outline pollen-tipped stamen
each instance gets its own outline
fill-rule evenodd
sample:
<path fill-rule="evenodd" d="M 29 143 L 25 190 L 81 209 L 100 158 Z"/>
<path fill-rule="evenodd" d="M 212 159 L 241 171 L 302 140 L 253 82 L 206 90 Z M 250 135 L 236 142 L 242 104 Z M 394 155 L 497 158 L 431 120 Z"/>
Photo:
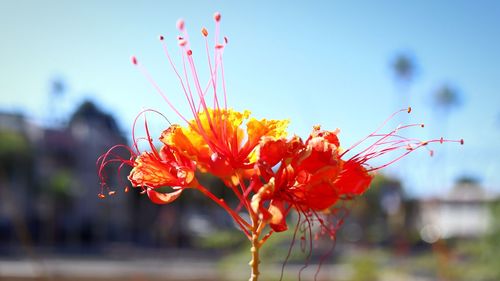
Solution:
<path fill-rule="evenodd" d="M 167 97 L 166 95 L 156 82 L 149 73 L 146 68 L 141 65 L 136 59 L 134 64 L 140 71 L 160 95 L 167 103 L 172 110 L 181 118 L 186 122 L 188 123 L 188 121 L 175 107 L 170 101 Z"/>
<path fill-rule="evenodd" d="M 99 198 L 104 198 L 105 189 L 108 193 L 111 191 L 107 183 L 107 176 L 105 170 L 106 167 L 111 164 L 118 163 L 120 164 L 117 169 L 117 173 L 119 176 L 124 165 L 133 166 L 133 161 L 136 156 L 135 152 L 131 150 L 128 146 L 120 144 L 121 145 L 116 145 L 112 147 L 105 153 L 98 158 L 96 162 L 96 166 L 98 167 L 98 176 L 100 180 L 101 191 L 99 194 Z M 115 150 L 120 149 L 125 149 L 130 155 L 130 159 L 125 159 L 119 155 L 115 153 Z M 119 184 L 121 185 L 123 184 L 122 180 L 118 175 Z"/>
<path fill-rule="evenodd" d="M 398 114 L 403 112 L 410 113 L 411 113 L 411 107 L 406 108 L 402 109 L 401 109 L 392 113 L 388 118 L 383 121 L 381 125 L 380 125 L 371 133 L 362 139 L 355 143 L 342 153 L 340 156 L 341 157 L 362 143 L 367 139 L 378 132 L 391 120 Z"/>
<path fill-rule="evenodd" d="M 162 113 L 156 110 L 152 109 L 144 109 L 140 111 L 134 119 L 132 127 L 132 137 L 133 145 L 136 151 L 135 152 L 137 155 L 141 153 L 140 152 L 138 146 L 138 140 L 142 139 L 140 138 L 136 138 L 136 134 L 135 132 L 137 124 L 138 119 L 144 114 L 148 112 L 152 112 L 158 114 L 162 117 L 167 121 L 170 126 L 171 124 L 171 123 L 167 117 Z M 148 140 L 149 139 L 143 138 L 146 140 Z"/>
<path fill-rule="evenodd" d="M 162 47 L 167 58 L 172 69 L 176 75 L 180 83 L 191 110 L 194 115 L 195 113 L 195 106 L 193 102 L 192 101 L 192 96 L 191 91 L 189 87 L 189 82 L 186 76 L 186 83 L 185 85 L 184 81 L 178 71 L 174 64 L 168 51 L 167 45 L 166 44 L 163 39 L 163 36 L 160 36 L 160 40 L 162 45 Z M 188 88 L 185 87 L 187 83 Z"/>

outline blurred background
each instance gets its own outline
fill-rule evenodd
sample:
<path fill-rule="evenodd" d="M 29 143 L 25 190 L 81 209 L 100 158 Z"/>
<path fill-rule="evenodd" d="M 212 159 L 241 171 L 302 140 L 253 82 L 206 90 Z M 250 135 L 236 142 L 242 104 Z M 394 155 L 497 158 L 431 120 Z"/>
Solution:
<path fill-rule="evenodd" d="M 305 137 L 316 123 L 329 130 L 340 128 L 341 143 L 346 148 L 376 129 L 393 111 L 412 105 L 413 113 L 395 118 L 386 125 L 388 131 L 402 123 L 426 123 L 426 128 L 408 132 L 419 139 L 465 139 L 465 146 L 450 144 L 433 146 L 434 158 L 422 149 L 379 173 L 369 192 L 350 204 L 331 254 L 332 241 L 318 240 L 311 257 L 300 249 L 300 236 L 285 267 L 284 280 L 312 280 L 322 261 L 318 280 L 500 280 L 500 110 L 500 3 L 496 1 L 419 1 L 411 4 L 398 1 L 282 1 L 241 3 L 226 1 L 49 1 L 1 0 L 0 11 L 0 280 L 246 280 L 249 246 L 224 212 L 195 192 L 184 192 L 180 200 L 168 206 L 155 206 L 133 189 L 103 200 L 96 197 L 100 191 L 95 162 L 112 144 L 130 144 L 133 120 L 144 107 L 159 110 L 174 122 L 181 122 L 141 74 L 130 64 L 130 55 L 137 55 L 177 106 L 189 116 L 183 94 L 156 38 L 163 33 L 177 63 L 175 20 L 185 18 L 196 59 L 204 66 L 204 43 L 198 31 L 204 26 L 212 31 L 214 11 L 222 12 L 222 33 L 229 38 L 224 65 L 230 105 L 238 110 L 249 109 L 259 118 L 291 119 L 290 133 Z M 265 246 L 262 280 L 278 280 L 294 231 L 274 235 Z M 150 116 L 151 130 L 156 137 L 167 125 L 164 119 Z M 111 185 L 120 185 L 128 171 L 110 170 Z M 217 181 L 207 176 L 221 196 L 231 200 Z"/>

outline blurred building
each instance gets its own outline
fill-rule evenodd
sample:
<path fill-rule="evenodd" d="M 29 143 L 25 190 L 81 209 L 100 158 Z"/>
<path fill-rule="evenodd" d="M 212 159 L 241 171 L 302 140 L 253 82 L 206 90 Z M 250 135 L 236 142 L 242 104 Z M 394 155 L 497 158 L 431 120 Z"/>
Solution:
<path fill-rule="evenodd" d="M 13 113 L 0 113 L 0 248 L 6 251 L 18 248 L 20 244 L 82 249 L 92 245 L 97 245 L 111 239 L 119 240 L 130 234 L 129 228 L 131 218 L 130 197 L 123 197 L 100 205 L 96 195 L 99 191 L 95 164 L 97 157 L 114 144 L 126 142 L 112 117 L 102 112 L 92 102 L 84 102 L 65 125 L 48 127 L 31 122 L 21 114 Z M 116 182 L 118 178 L 111 173 L 110 178 L 111 183 Z"/>
<path fill-rule="evenodd" d="M 441 238 L 470 238 L 479 237 L 487 233 L 493 221 L 490 205 L 498 199 L 485 191 L 477 181 L 469 179 L 461 179 L 448 194 L 443 197 L 424 200 L 420 202 L 420 213 L 417 227 L 419 228 L 422 239 L 427 242 L 434 242 Z"/>
<path fill-rule="evenodd" d="M 421 242 L 434 243 L 440 239 L 457 238 L 479 238 L 489 233 L 494 222 L 492 206 L 499 201 L 499 197 L 489 193 L 480 185 L 478 181 L 470 178 L 464 178 L 458 181 L 451 191 L 445 196 L 427 199 L 408 198 L 405 194 L 400 181 L 380 175 L 374 180 L 371 188 L 358 200 L 354 203 L 347 218 L 341 230 L 342 236 L 345 241 L 370 245 L 377 245 L 390 246 L 397 250 L 407 250 L 413 246 L 418 246 Z"/>

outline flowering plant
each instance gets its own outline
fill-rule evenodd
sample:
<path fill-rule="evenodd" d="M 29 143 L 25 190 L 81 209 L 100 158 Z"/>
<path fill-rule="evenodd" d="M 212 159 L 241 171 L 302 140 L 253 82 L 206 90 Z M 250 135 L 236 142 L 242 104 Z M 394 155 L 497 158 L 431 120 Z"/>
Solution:
<path fill-rule="evenodd" d="M 182 55 L 182 68 L 178 69 L 171 58 L 163 36 L 159 37 L 168 61 L 178 79 L 193 117 L 187 118 L 172 104 L 167 96 L 136 58 L 132 56 L 132 62 L 145 76 L 174 112 L 185 122 L 184 126 L 172 124 L 159 135 L 161 148 L 154 147 L 148 126 L 145 122 L 146 138 L 136 138 L 133 130 L 133 146 L 115 145 L 98 159 L 98 170 L 101 181 L 101 198 L 115 194 L 106 183 L 105 166 L 114 163 L 119 163 L 119 170 L 126 165 L 132 168 L 128 178 L 132 186 L 141 189 L 154 204 L 170 204 L 188 189 L 199 191 L 226 211 L 251 243 L 251 280 L 259 280 L 259 250 L 273 233 L 288 230 L 287 219 L 292 212 L 298 212 L 298 225 L 305 224 L 311 234 L 313 225 L 319 225 L 316 229 L 334 239 L 338 224 L 326 218 L 338 201 L 349 200 L 364 193 L 370 185 L 374 172 L 391 164 L 416 150 L 435 142 L 464 142 L 452 140 L 437 139 L 424 141 L 403 136 L 399 133 L 408 128 L 423 125 L 415 124 L 401 126 L 388 132 L 381 132 L 386 123 L 396 114 L 410 112 L 410 108 L 398 111 L 388 118 L 383 125 L 360 141 L 346 149 L 340 147 L 339 130 L 329 131 L 315 125 L 309 136 L 304 140 L 297 136 L 287 137 L 288 120 L 255 119 L 249 111 L 237 111 L 228 107 L 224 75 L 223 52 L 228 42 L 227 37 L 220 38 L 219 26 L 221 15 L 217 12 L 214 16 L 215 22 L 214 47 L 209 46 L 207 28 L 200 30 L 205 39 L 210 77 L 205 87 L 201 83 L 185 25 L 182 19 L 176 24 L 181 34 L 177 39 Z M 197 173 L 209 173 L 219 178 L 239 201 L 239 206 L 231 206 L 213 193 L 210 188 L 201 184 L 197 179 Z M 374 167 L 369 165 L 368 161 L 389 153 L 393 156 L 385 163 Z M 124 159 L 114 152 L 118 149 L 126 149 L 130 154 L 130 158 Z M 149 145 L 149 151 L 140 151 L 138 140 L 145 140 Z M 159 187 L 172 187 L 170 192 L 160 192 Z M 150 111 L 162 114 L 154 110 L 144 110 L 140 115 Z"/>

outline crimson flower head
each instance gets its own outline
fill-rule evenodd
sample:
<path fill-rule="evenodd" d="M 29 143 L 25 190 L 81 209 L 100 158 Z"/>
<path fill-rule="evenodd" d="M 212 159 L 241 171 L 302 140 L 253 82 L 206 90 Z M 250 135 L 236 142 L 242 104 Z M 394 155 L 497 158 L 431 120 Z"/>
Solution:
<path fill-rule="evenodd" d="M 305 142 L 297 137 L 287 140 L 262 139 L 259 148 L 260 162 L 256 166 L 260 177 L 254 177 L 254 186 L 264 187 L 266 192 L 258 192 L 252 197 L 254 211 L 264 214 L 274 231 L 283 231 L 287 229 L 286 218 L 292 208 L 314 219 L 318 217 L 318 212 L 325 211 L 332 207 L 340 200 L 347 200 L 364 193 L 369 187 L 375 171 L 390 165 L 416 150 L 434 142 L 458 142 L 463 144 L 463 140 L 458 141 L 439 139 L 424 141 L 403 137 L 399 132 L 411 127 L 419 126 L 423 128 L 423 124 L 413 124 L 399 127 L 387 133 L 379 133 L 380 128 L 346 150 L 341 148 L 338 136 L 340 130 L 330 131 L 322 130 L 319 126 L 315 126 Z M 379 166 L 371 167 L 369 161 L 386 154 L 396 154 L 389 161 Z M 346 155 L 363 143 L 369 141 L 373 141 L 370 145 L 353 156 L 347 157 Z M 404 111 L 411 112 L 410 108 L 398 111 L 385 121 L 383 125 L 396 114 Z M 272 168 L 279 164 L 278 169 Z M 261 179 L 269 184 L 263 184 Z"/>

